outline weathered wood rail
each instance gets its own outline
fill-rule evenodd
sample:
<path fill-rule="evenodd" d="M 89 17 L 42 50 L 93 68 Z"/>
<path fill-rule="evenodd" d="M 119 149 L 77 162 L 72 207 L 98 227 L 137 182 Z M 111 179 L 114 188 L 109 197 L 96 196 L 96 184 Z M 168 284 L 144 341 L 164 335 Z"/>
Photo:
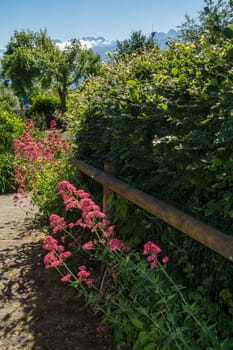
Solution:
<path fill-rule="evenodd" d="M 189 215 L 142 191 L 134 188 L 126 183 L 118 179 L 114 176 L 105 171 L 95 168 L 85 163 L 84 161 L 73 158 L 71 162 L 76 166 L 78 170 L 87 175 L 99 183 L 103 185 L 104 191 L 104 203 L 103 207 L 106 208 L 106 193 L 112 191 L 127 199 L 141 208 L 152 214 L 182 232 L 188 235 L 197 241 L 221 255 L 233 263 L 233 237 L 222 232 L 196 219 Z"/>

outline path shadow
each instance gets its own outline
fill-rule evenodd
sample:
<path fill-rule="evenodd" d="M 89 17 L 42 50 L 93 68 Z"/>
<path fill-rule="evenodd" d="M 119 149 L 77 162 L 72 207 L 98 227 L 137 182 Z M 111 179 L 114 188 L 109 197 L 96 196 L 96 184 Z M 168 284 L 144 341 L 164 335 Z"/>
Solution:
<path fill-rule="evenodd" d="M 22 238 L 14 241 L 14 245 L 5 245 L 0 252 L 0 264 L 4 267 L 2 276 L 0 300 L 1 305 L 0 318 L 0 350 L 8 349 L 33 350 L 101 350 L 114 349 L 112 336 L 96 337 L 96 328 L 100 321 L 84 306 L 84 302 L 75 296 L 76 291 L 61 283 L 55 271 L 51 270 L 45 270 L 43 264 L 43 257 L 44 253 L 41 247 L 41 242 L 38 238 L 38 229 L 32 229 L 26 225 L 24 229 L 29 230 L 31 235 L 28 239 L 29 234 L 22 233 Z"/>

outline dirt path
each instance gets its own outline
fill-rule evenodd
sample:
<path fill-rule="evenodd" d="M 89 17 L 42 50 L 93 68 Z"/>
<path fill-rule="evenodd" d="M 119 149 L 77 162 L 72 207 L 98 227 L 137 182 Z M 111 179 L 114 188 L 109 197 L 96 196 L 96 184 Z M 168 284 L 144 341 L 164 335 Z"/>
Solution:
<path fill-rule="evenodd" d="M 96 328 L 99 322 L 90 311 L 84 309 L 81 301 L 74 298 L 74 290 L 60 283 L 54 271 L 44 269 L 42 261 L 43 253 L 41 247 L 41 240 L 44 233 L 33 225 L 33 214 L 26 212 L 31 209 L 30 202 L 24 203 L 24 208 L 13 205 L 13 194 L 9 195 L 0 195 L 0 350 L 13 350 L 17 349 L 24 350 L 97 350 L 114 349 L 110 338 L 104 338 L 96 337 Z"/>

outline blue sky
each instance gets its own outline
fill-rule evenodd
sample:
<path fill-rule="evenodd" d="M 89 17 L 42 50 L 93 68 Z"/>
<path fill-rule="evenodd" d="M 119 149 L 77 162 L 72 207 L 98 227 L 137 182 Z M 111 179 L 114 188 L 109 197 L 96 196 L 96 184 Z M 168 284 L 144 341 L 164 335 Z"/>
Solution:
<path fill-rule="evenodd" d="M 72 38 L 80 38 L 84 36 L 102 36 L 109 40 L 120 40 L 127 39 L 134 30 L 142 30 L 143 34 L 149 34 L 152 30 L 158 32 L 162 31 L 166 32 L 171 28 L 176 29 L 176 27 L 184 21 L 185 12 L 192 17 L 197 17 L 198 13 L 204 6 L 204 0 L 198 0 L 191 1 L 185 0 L 1 0 L 0 7 L 0 48 L 5 46 L 14 32 L 14 30 L 29 29 L 33 31 L 38 31 L 46 28 L 49 36 L 53 39 L 58 39 L 66 41 Z"/>

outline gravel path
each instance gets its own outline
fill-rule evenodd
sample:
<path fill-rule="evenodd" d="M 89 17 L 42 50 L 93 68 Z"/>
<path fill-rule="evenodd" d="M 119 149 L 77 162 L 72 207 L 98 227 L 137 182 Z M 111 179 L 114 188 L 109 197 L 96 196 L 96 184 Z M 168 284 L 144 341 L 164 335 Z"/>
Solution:
<path fill-rule="evenodd" d="M 97 350 L 114 349 L 110 337 L 96 337 L 96 328 L 99 322 L 93 314 L 82 306 L 82 302 L 74 297 L 74 290 L 60 283 L 57 275 L 51 270 L 44 270 L 43 263 L 43 253 L 41 247 L 41 242 L 44 232 L 33 223 L 34 214 L 29 212 L 32 208 L 29 202 L 24 202 L 23 206 L 13 206 L 13 194 L 0 195 L 0 350 L 13 350 L 17 349 L 24 350 Z"/>

